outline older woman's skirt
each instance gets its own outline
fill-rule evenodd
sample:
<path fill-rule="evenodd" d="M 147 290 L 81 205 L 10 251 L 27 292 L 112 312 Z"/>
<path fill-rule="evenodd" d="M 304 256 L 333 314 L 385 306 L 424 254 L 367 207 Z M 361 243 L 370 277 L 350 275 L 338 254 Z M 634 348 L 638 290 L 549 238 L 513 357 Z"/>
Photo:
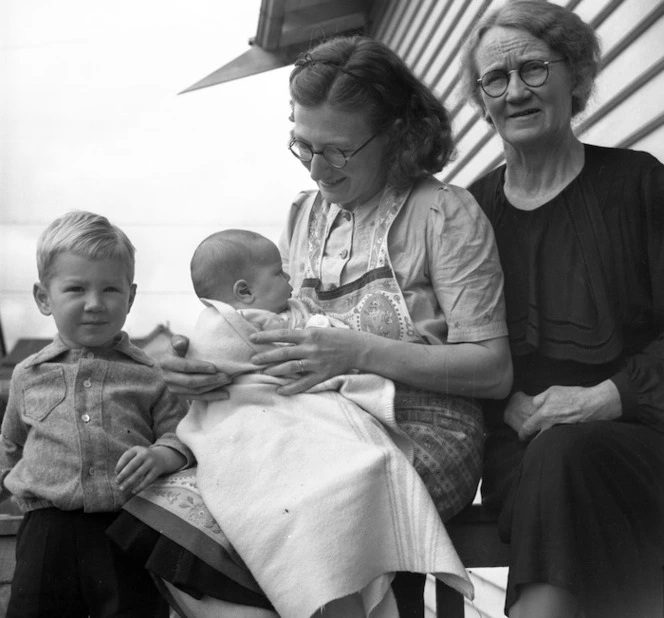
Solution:
<path fill-rule="evenodd" d="M 125 505 L 125 509 L 108 532 L 112 539 L 158 577 L 164 579 L 195 598 L 209 596 L 235 603 L 268 609 L 273 608 L 210 514 L 198 493 L 194 470 L 187 470 L 159 480 Z M 442 518 L 445 522 L 473 500 L 481 475 L 484 437 L 481 407 L 475 401 L 459 397 L 450 397 L 397 385 L 395 408 L 397 422 L 415 443 L 415 467 L 427 487 Z M 396 592 L 401 611 L 403 594 Z M 395 591 L 401 586 L 397 580 Z M 407 581 L 406 589 L 413 585 Z"/>
<path fill-rule="evenodd" d="M 664 435 L 644 426 L 621 422 L 592 422 L 575 425 L 559 425 L 545 431 L 528 443 L 519 442 L 517 435 L 507 425 L 497 429 L 487 441 L 483 493 L 485 505 L 500 510 L 499 525 L 502 539 L 510 544 L 511 551 L 506 610 L 518 599 L 520 585 L 547 582 L 568 590 L 579 599 L 586 618 L 653 618 L 663 616 L 664 566 Z"/>

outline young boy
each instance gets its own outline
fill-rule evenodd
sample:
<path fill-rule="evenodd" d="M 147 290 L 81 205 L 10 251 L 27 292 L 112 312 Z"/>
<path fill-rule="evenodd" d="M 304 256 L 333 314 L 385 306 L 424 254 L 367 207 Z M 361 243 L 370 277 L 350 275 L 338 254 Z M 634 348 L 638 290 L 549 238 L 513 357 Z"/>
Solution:
<path fill-rule="evenodd" d="M 39 282 L 34 285 L 33 295 L 41 313 L 54 318 L 58 333 L 50 345 L 18 364 L 13 374 L 0 442 L 2 497 L 11 493 L 25 515 L 17 540 L 17 560 L 7 617 L 167 616 L 167 610 L 146 570 L 126 557 L 104 534 L 125 501 L 161 475 L 179 470 L 192 462 L 191 452 L 178 440 L 174 432 L 180 419 L 186 414 L 186 406 L 169 393 L 155 362 L 130 342 L 122 328 L 135 296 L 134 247 L 124 233 L 102 216 L 76 210 L 56 220 L 42 233 L 37 248 Z"/>
<path fill-rule="evenodd" d="M 283 271 L 281 258 L 277 246 L 264 236 L 248 230 L 230 229 L 215 233 L 203 240 L 197 248 L 191 260 L 191 278 L 198 298 L 222 301 L 235 309 L 259 330 L 290 329 L 318 326 L 347 327 L 342 321 L 317 313 L 312 313 L 302 301 L 291 297 L 292 289 L 289 283 L 289 276 Z"/>

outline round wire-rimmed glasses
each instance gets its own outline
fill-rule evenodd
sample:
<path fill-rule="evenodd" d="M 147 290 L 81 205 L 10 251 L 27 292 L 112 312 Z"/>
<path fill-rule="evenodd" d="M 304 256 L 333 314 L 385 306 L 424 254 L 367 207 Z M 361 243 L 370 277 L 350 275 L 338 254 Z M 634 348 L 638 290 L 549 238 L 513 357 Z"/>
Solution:
<path fill-rule="evenodd" d="M 332 146 L 327 146 L 320 151 L 314 151 L 311 146 L 307 143 L 297 139 L 292 139 L 288 146 L 291 153 L 302 162 L 307 163 L 313 160 L 314 155 L 322 155 L 327 162 L 333 167 L 340 169 L 344 167 L 352 157 L 356 155 L 372 141 L 378 134 L 376 133 L 351 153 L 347 153 L 339 148 Z"/>
<path fill-rule="evenodd" d="M 500 69 L 493 70 L 486 73 L 481 77 L 477 81 L 486 95 L 493 98 L 497 98 L 503 95 L 507 91 L 511 74 L 517 72 L 523 83 L 530 87 L 539 87 L 545 84 L 549 76 L 549 65 L 552 64 L 566 61 L 563 59 L 549 61 L 535 60 L 530 60 L 525 62 L 518 68 L 507 71 Z"/>

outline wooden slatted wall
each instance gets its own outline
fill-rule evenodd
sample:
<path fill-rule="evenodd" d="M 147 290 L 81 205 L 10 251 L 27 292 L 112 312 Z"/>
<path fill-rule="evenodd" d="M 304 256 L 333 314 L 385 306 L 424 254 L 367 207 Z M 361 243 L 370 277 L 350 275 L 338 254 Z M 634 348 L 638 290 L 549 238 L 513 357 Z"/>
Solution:
<path fill-rule="evenodd" d="M 596 90 L 586 110 L 575 119 L 575 132 L 582 141 L 607 146 L 619 146 L 648 151 L 664 162 L 664 0 L 554 0 L 576 12 L 597 31 L 602 45 L 602 69 L 597 81 Z M 498 0 L 384 0 L 375 13 L 372 34 L 395 50 L 444 103 L 452 118 L 457 149 L 457 156 L 440 174 L 441 179 L 464 186 L 502 162 L 500 140 L 474 107 L 462 98 L 459 91 L 459 52 L 472 27 L 486 10 L 502 3 Z"/>

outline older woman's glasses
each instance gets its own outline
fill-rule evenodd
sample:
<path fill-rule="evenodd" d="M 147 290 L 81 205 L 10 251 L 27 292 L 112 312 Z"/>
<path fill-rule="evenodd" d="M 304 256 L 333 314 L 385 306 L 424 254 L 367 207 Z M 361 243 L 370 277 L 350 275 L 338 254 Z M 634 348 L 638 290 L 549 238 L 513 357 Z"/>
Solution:
<path fill-rule="evenodd" d="M 519 68 L 508 71 L 502 70 L 493 70 L 486 73 L 480 78 L 477 81 L 486 95 L 493 98 L 497 98 L 503 95 L 507 90 L 511 73 L 517 72 L 523 83 L 530 87 L 538 87 L 545 84 L 549 76 L 549 65 L 559 62 L 564 62 L 564 58 L 550 61 L 532 60 L 523 63 Z"/>
<path fill-rule="evenodd" d="M 346 153 L 337 147 L 331 146 L 326 146 L 322 151 L 314 151 L 308 143 L 295 139 L 291 140 L 288 147 L 292 154 L 301 161 L 305 163 L 312 161 L 314 155 L 322 155 L 327 162 L 333 167 L 340 169 L 344 167 L 352 157 L 356 155 L 374 139 L 378 134 L 377 132 L 351 153 Z"/>

